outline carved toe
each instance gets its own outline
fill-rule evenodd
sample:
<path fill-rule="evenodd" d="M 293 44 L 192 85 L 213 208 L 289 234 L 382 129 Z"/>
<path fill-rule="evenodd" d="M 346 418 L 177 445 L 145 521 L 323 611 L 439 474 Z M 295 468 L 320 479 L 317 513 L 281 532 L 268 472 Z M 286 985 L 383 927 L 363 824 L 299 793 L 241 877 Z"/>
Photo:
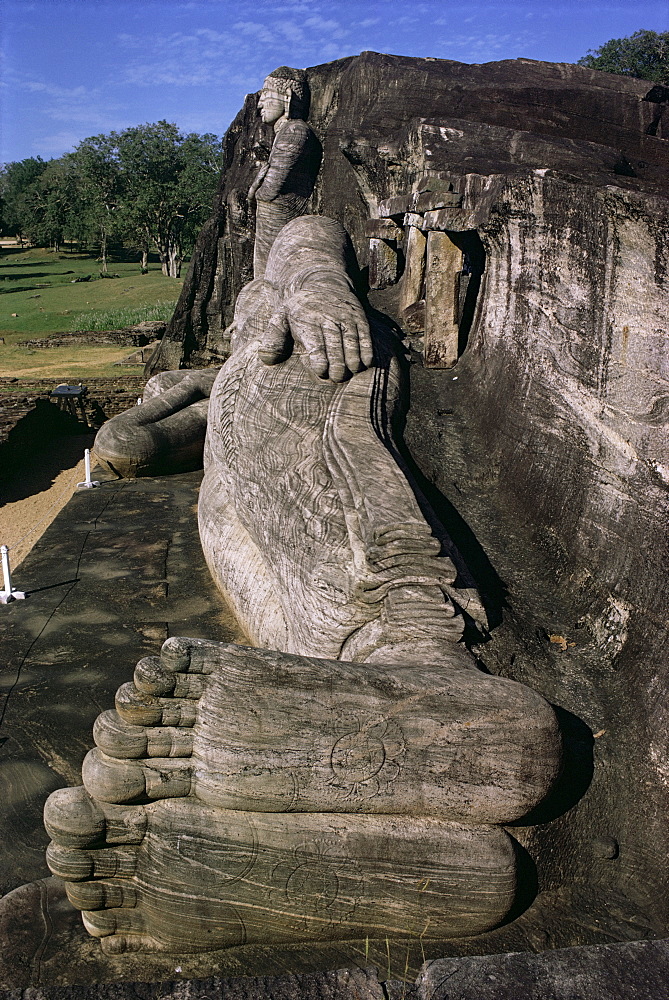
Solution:
<path fill-rule="evenodd" d="M 159 799 L 189 795 L 191 783 L 191 768 L 183 763 L 166 758 L 154 758 L 140 762 L 130 762 L 109 757 L 97 748 L 89 752 L 82 765 L 82 775 L 85 787 L 94 798 L 111 803 L 128 803 L 144 799 Z"/>
<path fill-rule="evenodd" d="M 225 649 L 227 644 L 218 642 L 187 637 L 170 637 L 164 643 L 161 650 L 160 661 L 164 669 L 173 672 L 210 674 L 220 660 L 221 650 Z"/>
<path fill-rule="evenodd" d="M 131 909 L 116 908 L 107 910 L 103 909 L 88 911 L 82 911 L 82 918 L 85 928 L 92 936 L 103 937 L 125 931 L 143 931 L 143 922 L 140 913 Z"/>
<path fill-rule="evenodd" d="M 166 666 L 161 660 L 155 657 L 146 657 L 139 661 L 134 672 L 134 683 L 138 693 L 156 696 L 171 697 L 200 698 L 205 689 L 207 680 L 206 674 L 199 672 L 174 671 L 170 665 Z"/>
<path fill-rule="evenodd" d="M 167 727 L 144 727 L 125 722 L 115 710 L 102 712 L 94 724 L 93 734 L 96 745 L 108 756 L 119 759 L 136 759 L 142 757 L 186 757 L 191 755 L 193 742 L 192 730 Z"/>
<path fill-rule="evenodd" d="M 78 850 L 51 843 L 47 849 L 46 855 L 47 863 L 53 874 L 67 881 L 80 881 L 97 878 L 130 877 L 136 872 L 136 853 L 131 849 L 121 848 L 92 851 Z"/>
<path fill-rule="evenodd" d="M 93 845 L 104 837 L 106 826 L 105 816 L 83 787 L 64 788 L 54 791 L 46 801 L 44 811 L 44 823 L 49 836 L 60 844 L 67 847 L 85 847 Z"/>
<path fill-rule="evenodd" d="M 133 682 L 127 682 L 118 689 L 115 701 L 117 711 L 124 721 L 137 726 L 178 726 L 191 727 L 195 723 L 197 711 L 197 700 L 193 698 L 159 698 L 139 691 Z"/>
<path fill-rule="evenodd" d="M 171 949 L 148 934 L 130 933 L 116 933 L 101 938 L 100 942 L 102 951 L 108 955 L 116 955 L 130 953 L 165 953 Z"/>
<path fill-rule="evenodd" d="M 167 669 L 161 663 L 159 657 L 145 657 L 138 661 L 133 676 L 135 686 L 140 693 L 158 696 L 166 696 L 173 693 L 176 681 L 176 673 Z"/>
<path fill-rule="evenodd" d="M 133 908 L 137 903 L 137 893 L 133 886 L 127 883 L 117 883 L 105 881 L 85 881 L 65 884 L 67 895 L 72 905 L 81 910 L 95 910 L 118 907 Z"/>

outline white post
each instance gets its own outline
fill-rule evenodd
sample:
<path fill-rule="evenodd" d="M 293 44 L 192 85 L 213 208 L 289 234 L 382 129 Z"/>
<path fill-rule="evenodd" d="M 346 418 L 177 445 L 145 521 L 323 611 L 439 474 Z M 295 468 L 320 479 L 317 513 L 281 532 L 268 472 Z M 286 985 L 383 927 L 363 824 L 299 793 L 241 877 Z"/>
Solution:
<path fill-rule="evenodd" d="M 142 403 L 142 397 L 138 397 L 137 400 L 137 404 L 135 405 L 141 405 Z"/>
<path fill-rule="evenodd" d="M 88 489 L 96 487 L 100 485 L 99 481 L 91 481 L 90 449 L 85 449 L 84 455 L 85 465 L 85 481 L 77 484 L 77 489 Z"/>
<path fill-rule="evenodd" d="M 9 551 L 7 545 L 1 545 L 0 550 L 2 561 L 2 565 L 4 584 L 4 590 L 7 594 L 11 594 L 12 591 L 11 576 L 9 561 Z"/>
<path fill-rule="evenodd" d="M 4 585 L 4 590 L 0 592 L 0 603 L 6 604 L 13 600 L 20 600 L 25 599 L 25 593 L 19 591 L 13 590 L 11 578 L 11 574 L 9 558 L 9 549 L 5 544 L 0 547 Z"/>

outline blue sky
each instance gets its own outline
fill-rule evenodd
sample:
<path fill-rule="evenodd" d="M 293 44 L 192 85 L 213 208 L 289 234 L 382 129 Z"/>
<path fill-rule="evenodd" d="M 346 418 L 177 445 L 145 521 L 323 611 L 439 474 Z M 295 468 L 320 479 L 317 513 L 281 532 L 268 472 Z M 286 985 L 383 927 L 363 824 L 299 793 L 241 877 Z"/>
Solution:
<path fill-rule="evenodd" d="M 259 89 L 266 74 L 280 64 L 306 67 L 367 50 L 477 62 L 520 57 L 571 62 L 613 37 L 624 37 L 639 29 L 669 30 L 669 0 L 505 0 L 501 3 L 476 0 L 197 0 L 3 0 L 2 31 L 0 160 L 7 162 L 38 154 L 47 159 L 69 151 L 84 137 L 161 119 L 175 122 L 182 130 L 223 134 L 242 104 L 245 94 Z"/>

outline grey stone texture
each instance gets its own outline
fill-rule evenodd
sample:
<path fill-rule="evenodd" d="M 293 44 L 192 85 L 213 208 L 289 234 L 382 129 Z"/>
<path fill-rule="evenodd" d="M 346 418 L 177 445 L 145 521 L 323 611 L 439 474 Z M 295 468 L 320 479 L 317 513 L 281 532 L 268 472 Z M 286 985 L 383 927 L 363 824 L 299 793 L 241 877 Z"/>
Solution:
<path fill-rule="evenodd" d="M 583 998 L 590 1000 L 610 1000 L 617 997 L 626 1000 L 662 1000 L 669 994 L 669 944 L 665 941 L 617 944 L 599 947 L 563 949 L 535 954 L 525 953 L 438 960 L 427 963 L 418 978 L 415 993 L 409 994 L 419 1000 L 516 1000 L 521 996 L 528 1000 L 573 1000 Z M 394 1000 L 401 995 L 401 984 L 394 984 L 389 996 Z"/>
<path fill-rule="evenodd" d="M 254 135 L 250 146 L 237 171 L 234 158 L 236 120 L 226 134 L 225 146 L 227 169 L 235 174 L 235 181 L 222 187 L 218 192 L 212 218 L 204 227 L 192 256 L 188 280 L 181 295 L 171 323 L 169 337 L 158 346 L 146 366 L 147 375 L 183 367 L 184 353 L 201 365 L 221 363 L 230 351 L 227 330 L 239 291 L 250 279 L 263 277 L 269 253 L 276 237 L 285 224 L 309 211 L 310 200 L 322 158 L 322 148 L 318 136 L 305 120 L 309 105 L 309 86 L 305 71 L 281 66 L 266 78 L 256 106 L 253 96 L 248 95 L 243 114 L 246 133 L 250 127 Z M 217 331 L 204 350 L 199 350 L 202 337 L 209 328 Z M 241 256 L 237 256 L 236 240 L 232 233 L 241 235 L 246 244 Z"/>
<path fill-rule="evenodd" d="M 427 236 L 426 259 L 425 331 L 424 357 L 427 366 L 447 369 L 452 367 L 457 363 L 459 342 L 458 303 L 456 296 L 459 275 L 462 267 L 462 252 L 445 232 L 431 231 Z"/>
<path fill-rule="evenodd" d="M 2 649 L 2 742 L 0 746 L 0 794 L 7 807 L 0 810 L 0 890 L 4 895 L 24 883 L 49 875 L 43 855 L 48 841 L 42 822 L 43 800 L 54 788 L 79 782 L 80 766 L 91 744 L 92 724 L 103 706 L 112 705 L 116 688 L 129 677 L 128 663 L 152 654 L 169 635 L 181 632 L 232 642 L 244 638 L 212 584 L 199 548 L 195 510 L 201 473 L 183 475 L 166 483 L 162 480 L 117 481 L 98 467 L 93 478 L 103 481 L 99 488 L 76 493 L 13 574 L 14 585 L 27 593 L 27 600 L 3 606 L 0 630 Z"/>
<path fill-rule="evenodd" d="M 188 953 L 254 944 L 378 937 L 449 938 L 486 932 L 506 918 L 518 893 L 516 849 L 500 825 L 520 818 L 538 806 L 554 785 L 561 767 L 561 739 L 555 714 L 541 697 L 520 685 L 484 676 L 462 643 L 466 613 L 485 622 L 482 605 L 454 549 L 434 536 L 399 461 L 394 417 L 401 400 L 399 361 L 390 331 L 368 323 L 347 271 L 348 236 L 333 220 L 312 216 L 291 220 L 270 249 L 264 280 L 257 278 L 239 295 L 231 337 L 232 353 L 211 388 L 198 515 L 203 551 L 215 580 L 255 649 L 183 638 L 166 641 L 159 659 L 143 659 L 116 695 L 116 709 L 100 714 L 93 729 L 96 745 L 82 765 L 83 787 L 56 790 L 45 805 L 49 868 L 65 881 L 68 897 L 108 954 L 141 951 Z M 128 416 L 162 402 L 172 419 L 172 396 L 208 372 L 155 375 L 148 386 L 158 394 Z M 126 449 L 133 450 L 136 427 L 128 425 Z"/>
<path fill-rule="evenodd" d="M 382 327 L 370 329 L 345 269 L 347 240 L 342 227 L 326 218 L 306 217 L 288 224 L 270 254 L 265 287 L 255 282 L 239 297 L 233 334 L 233 355 L 221 370 L 212 390 L 199 516 L 203 548 L 214 579 L 228 596 L 254 645 L 298 654 L 357 660 L 374 658 L 387 662 L 435 662 L 461 656 L 457 644 L 465 626 L 459 608 L 479 617 L 484 613 L 477 594 L 458 571 L 446 543 L 444 551 L 428 525 L 396 455 L 392 429 L 402 403 L 401 372 L 393 337 Z M 294 340 L 294 350 L 287 358 L 287 336 Z"/>
<path fill-rule="evenodd" d="M 450 185 L 461 195 L 458 179 L 469 175 L 522 177 L 535 169 L 561 173 L 570 183 L 661 191 L 666 179 L 666 92 L 645 81 L 610 75 L 569 64 L 554 64 L 522 59 L 479 65 L 367 53 L 306 70 L 311 97 L 308 122 L 323 144 L 323 160 L 309 210 L 341 221 L 352 235 L 362 267 L 367 263 L 368 244 L 365 229 L 369 216 L 378 216 L 390 197 L 406 206 L 433 189 L 442 172 Z M 258 116 L 256 95 L 250 95 L 225 138 L 226 162 L 213 218 L 202 234 L 162 352 L 149 371 L 201 366 L 225 355 L 224 331 L 231 321 L 237 294 L 252 277 L 253 211 L 246 196 L 255 174 L 258 155 L 266 157 L 274 135 Z M 416 147 L 417 142 L 431 151 L 427 158 Z"/>
<path fill-rule="evenodd" d="M 384 1000 L 385 993 L 374 969 L 343 968 L 337 970 L 316 974 L 296 974 L 281 976 L 264 976 L 225 978 L 217 976 L 204 980 L 154 983 L 134 982 L 63 988 L 31 988 L 0 993 L 4 1000 L 160 1000 L 170 998 L 174 1000 L 253 1000 L 263 996 L 271 1000 Z"/>
<path fill-rule="evenodd" d="M 5 607 L 2 624 L 9 700 L 3 724 L 3 800 L 11 804 L 3 814 L 3 889 L 7 893 L 0 902 L 0 989 L 41 989 L 45 996 L 62 987 L 64 995 L 150 995 L 151 983 L 219 977 L 271 976 L 240 983 L 225 979 L 225 989 L 255 990 L 257 995 L 272 995 L 280 989 L 325 989 L 330 977 L 294 978 L 288 971 L 302 974 L 357 964 L 376 964 L 381 980 L 416 976 L 424 958 L 525 950 L 654 934 L 637 913 L 597 896 L 594 880 L 556 890 L 543 889 L 531 907 L 507 925 L 477 937 L 446 941 L 365 940 L 336 943 L 245 946 L 201 955 L 106 955 L 85 931 L 59 880 L 48 877 L 43 853 L 47 838 L 40 819 L 44 795 L 56 786 L 76 782 L 92 724 L 101 707 L 111 704 L 115 687 L 128 676 L 128 661 L 153 654 L 162 636 L 184 632 L 241 641 L 229 613 L 221 605 L 202 560 L 198 559 L 194 511 L 199 475 L 193 474 L 127 482 L 107 479 L 103 488 L 74 496 L 24 563 L 18 581 L 30 594 L 30 601 Z M 613 863 L 611 839 L 600 838 L 591 868 L 595 875 Z M 198 982 L 159 987 L 162 992 L 205 989 Z M 653 952 L 649 969 L 659 961 Z M 94 478 L 106 480 L 100 468 Z"/>
<path fill-rule="evenodd" d="M 527 683 L 557 706 L 566 748 L 564 773 L 549 801 L 511 829 L 534 869 L 538 894 L 531 907 L 509 924 L 478 938 L 441 943 L 441 954 L 544 949 L 666 935 L 667 608 L 663 583 L 667 501 L 663 422 L 667 392 L 660 338 L 666 335 L 666 94 L 642 81 L 525 60 L 479 67 L 367 54 L 310 70 L 311 122 L 324 144 L 324 163 L 314 197 L 314 208 L 346 223 L 364 267 L 368 245 L 367 216 L 389 211 L 394 224 L 425 232 L 439 230 L 461 240 L 470 259 L 475 251 L 466 236 L 476 230 L 484 255 L 477 287 L 460 322 L 457 366 L 449 372 L 427 368 L 422 357 L 420 297 L 411 321 L 398 308 L 401 284 L 370 292 L 370 303 L 402 325 L 412 352 L 411 403 L 406 430 L 411 474 L 464 553 L 487 605 L 491 632 L 477 653 L 491 673 Z M 262 134 L 251 99 L 229 132 L 222 212 L 205 229 L 167 339 L 172 353 L 165 368 L 221 360 L 236 293 L 251 277 L 252 232 L 245 198 L 254 168 L 248 153 Z M 662 945 L 616 945 L 650 991 Z M 610 995 L 632 995 L 622 972 Z"/>
<path fill-rule="evenodd" d="M 266 78 L 259 99 L 260 116 L 264 123 L 273 125 L 274 137 L 268 160 L 260 169 L 248 192 L 248 201 L 255 206 L 254 278 L 263 278 L 270 250 L 281 229 L 291 220 L 305 214 L 321 161 L 321 144 L 312 128 L 303 120 L 308 110 L 308 87 L 305 71 L 281 66 Z"/>
<path fill-rule="evenodd" d="M 463 280 L 457 366 L 446 372 L 425 366 L 422 277 L 411 280 L 411 303 L 401 298 L 405 282 L 369 293 L 369 302 L 401 325 L 413 353 L 409 373 L 411 403 L 405 433 L 415 479 L 463 551 L 489 606 L 491 637 L 477 652 L 491 672 L 524 681 L 558 706 L 567 735 L 566 774 L 549 805 L 514 830 L 536 863 L 539 889 L 567 893 L 576 906 L 599 900 L 606 925 L 641 936 L 666 932 L 667 778 L 667 609 L 665 562 L 669 457 L 666 450 L 667 224 L 667 92 L 645 81 L 608 75 L 576 66 L 521 60 L 476 66 L 366 53 L 307 71 L 312 95 L 309 121 L 323 142 L 324 156 L 313 199 L 314 210 L 344 221 L 364 269 L 369 244 L 368 219 L 385 213 L 408 234 L 438 230 L 459 241 L 470 261 L 478 254 L 478 266 Z M 236 145 L 222 184 L 228 192 L 245 160 L 252 134 L 240 116 L 229 137 Z M 181 363 L 198 363 L 216 334 L 200 330 L 197 350 L 180 354 Z M 234 259 L 243 257 L 246 235 L 229 227 L 225 236 Z M 591 920 L 573 943 L 585 943 L 596 928 Z"/>
<path fill-rule="evenodd" d="M 125 478 L 170 474 L 193 471 L 201 468 L 210 392 L 216 375 L 215 369 L 198 372 L 181 371 L 160 373 L 149 379 L 144 388 L 141 403 L 113 417 L 102 425 L 95 438 L 94 447 L 97 458 L 112 473 Z"/>

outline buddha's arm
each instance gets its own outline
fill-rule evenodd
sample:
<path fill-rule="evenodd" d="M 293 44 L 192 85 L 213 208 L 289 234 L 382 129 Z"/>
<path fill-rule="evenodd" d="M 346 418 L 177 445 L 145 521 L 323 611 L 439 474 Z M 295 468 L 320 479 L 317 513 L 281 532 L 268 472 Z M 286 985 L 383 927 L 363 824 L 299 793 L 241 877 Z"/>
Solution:
<path fill-rule="evenodd" d="M 288 178 L 297 165 L 305 150 L 308 140 L 308 134 L 304 129 L 293 127 L 290 122 L 276 137 L 273 144 L 268 165 L 261 183 L 254 192 L 257 200 L 268 202 L 274 201 L 277 197 L 285 192 L 284 188 Z"/>
<path fill-rule="evenodd" d="M 95 439 L 94 449 L 100 461 L 121 476 L 155 475 L 186 471 L 200 467 L 206 431 L 209 396 L 218 369 L 199 371 L 162 373 L 150 381 L 144 402 L 117 415 L 102 425 Z"/>
<path fill-rule="evenodd" d="M 265 163 L 259 170 L 249 189 L 247 197 L 250 204 L 254 204 L 256 200 L 256 193 L 263 181 L 269 169 L 269 163 Z"/>

